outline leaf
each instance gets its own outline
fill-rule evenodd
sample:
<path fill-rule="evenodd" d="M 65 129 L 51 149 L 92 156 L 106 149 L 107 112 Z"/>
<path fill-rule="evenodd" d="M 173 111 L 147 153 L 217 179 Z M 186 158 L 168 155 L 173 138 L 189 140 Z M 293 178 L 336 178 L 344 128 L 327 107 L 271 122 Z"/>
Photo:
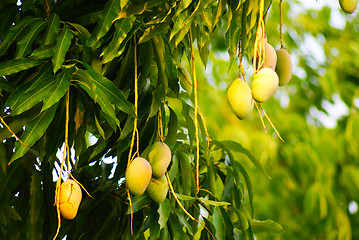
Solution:
<path fill-rule="evenodd" d="M 168 132 L 166 137 L 165 142 L 170 148 L 171 149 L 175 143 L 176 141 L 177 132 L 178 128 L 178 121 L 176 113 L 169 107 L 168 107 L 170 111 L 170 116 L 168 126 Z"/>
<path fill-rule="evenodd" d="M 20 72 L 34 67 L 39 65 L 43 62 L 37 59 L 23 58 L 25 59 L 17 59 L 11 60 L 1 63 L 0 64 L 0 76 L 5 76 Z"/>
<path fill-rule="evenodd" d="M 26 126 L 26 128 L 24 132 L 21 136 L 20 138 L 22 141 L 26 146 L 25 146 L 21 144 L 17 141 L 15 144 L 16 149 L 15 152 L 11 158 L 9 165 L 16 160 L 23 156 L 35 142 L 41 138 L 50 124 L 53 119 L 54 116 L 57 108 L 57 104 L 44 111 L 37 117 L 29 122 Z"/>
<path fill-rule="evenodd" d="M 270 178 L 266 171 L 264 169 L 262 165 L 258 159 L 248 150 L 238 143 L 233 141 L 222 141 L 223 145 L 224 144 L 230 149 L 234 151 L 242 153 L 246 155 L 256 167 L 262 171 L 266 176 Z"/>
<path fill-rule="evenodd" d="M 9 204 L 3 203 L 0 207 L 0 208 L 2 211 L 4 216 L 8 219 L 12 219 L 16 221 L 20 221 L 22 220 L 20 216 L 16 211 L 14 207 L 7 205 Z"/>
<path fill-rule="evenodd" d="M 226 233 L 225 224 L 226 224 L 224 219 L 219 208 L 215 208 L 213 216 L 213 223 L 216 228 L 215 228 L 216 230 L 215 235 L 216 239 L 221 240 L 226 240 Z"/>
<path fill-rule="evenodd" d="M 134 116 L 134 107 L 126 98 L 122 91 L 113 84 L 113 82 L 108 79 L 100 74 L 92 70 L 86 70 L 85 72 L 91 77 L 96 87 L 109 97 L 110 101 L 114 103 L 117 108 L 126 113 L 130 115 Z"/>
<path fill-rule="evenodd" d="M 173 90 L 176 95 L 178 95 L 179 91 L 179 80 L 176 65 L 168 39 L 163 35 L 162 36 L 161 34 L 164 47 L 164 55 L 165 67 L 165 71 L 167 76 L 168 82 L 169 87 Z"/>
<path fill-rule="evenodd" d="M 44 98 L 48 92 L 53 86 L 56 80 L 53 78 L 46 78 L 38 82 L 38 84 L 35 89 L 31 90 L 20 96 L 17 100 L 18 100 L 14 105 L 10 106 L 11 110 L 11 115 L 17 115 L 22 113 L 28 110 L 38 103 L 40 103 Z"/>
<path fill-rule="evenodd" d="M 163 41 L 164 40 L 160 37 L 157 36 L 152 38 L 152 41 L 154 49 L 154 54 L 155 60 L 157 64 L 158 70 L 158 77 L 160 81 L 159 81 L 162 86 L 165 92 L 168 86 L 168 81 L 167 76 L 165 72 L 165 49 Z"/>
<path fill-rule="evenodd" d="M 47 23 L 47 22 L 42 19 L 38 19 L 36 20 L 31 22 L 31 23 L 26 32 L 18 42 L 17 45 L 17 49 L 14 58 L 16 59 L 20 59 L 24 57 L 30 53 L 32 44 L 36 39 L 37 35 L 46 27 Z"/>
<path fill-rule="evenodd" d="M 134 26 L 135 22 L 135 18 L 125 18 L 127 19 L 122 19 L 116 22 L 115 25 L 116 31 L 114 35 L 112 40 L 102 53 L 101 56 L 103 56 L 102 62 L 105 63 L 112 61 L 115 57 L 117 57 L 121 55 L 125 49 L 126 44 L 132 37 L 135 32 L 141 26 L 138 24 Z"/>
<path fill-rule="evenodd" d="M 22 18 L 19 22 L 10 28 L 10 30 L 8 30 L 5 36 L 2 40 L 0 46 L 0 56 L 4 55 L 7 51 L 11 44 L 21 36 L 27 29 L 29 25 L 31 25 L 32 22 L 38 20 L 38 18 L 35 18 L 29 16 Z"/>
<path fill-rule="evenodd" d="M 132 197 L 132 209 L 133 213 L 137 212 L 138 211 L 144 207 L 146 205 L 152 201 L 152 199 L 146 194 L 141 194 L 143 195 L 139 195 Z M 130 214 L 131 212 L 130 206 L 129 206 L 127 211 L 126 214 Z"/>
<path fill-rule="evenodd" d="M 112 25 L 113 22 L 117 15 L 120 11 L 120 0 L 109 0 L 111 1 L 107 1 L 97 25 L 95 30 L 94 32 L 88 40 L 87 43 L 88 47 L 89 46 L 97 48 L 101 45 L 98 44 L 100 39 L 107 33 Z"/>
<path fill-rule="evenodd" d="M 44 45 L 51 45 L 56 39 L 57 35 L 59 31 L 60 25 L 60 19 L 58 15 L 57 14 L 53 14 L 49 22 L 48 23 L 48 28 L 47 28 L 45 40 Z"/>
<path fill-rule="evenodd" d="M 38 86 L 40 82 L 52 77 L 52 73 L 51 68 L 49 65 L 44 65 L 44 66 L 40 68 L 36 75 L 29 81 L 22 84 L 16 88 L 15 92 L 13 92 L 7 100 L 5 104 L 6 106 L 11 108 L 17 104 L 18 100 L 25 94 L 30 91 L 34 89 Z"/>
<path fill-rule="evenodd" d="M 80 77 L 83 80 L 81 81 L 76 82 L 80 87 L 86 91 L 89 96 L 93 99 L 95 103 L 97 102 L 100 106 L 102 111 L 110 117 L 110 119 L 107 119 L 110 125 L 113 129 L 116 129 L 116 126 L 120 126 L 120 122 L 118 121 L 114 107 L 111 103 L 110 99 L 108 97 L 105 93 L 98 89 L 94 90 L 96 91 L 95 96 L 88 82 L 90 77 L 85 71 L 81 70 L 82 71 L 76 71 L 76 75 Z"/>
<path fill-rule="evenodd" d="M 56 73 L 61 67 L 65 59 L 65 56 L 71 44 L 71 40 L 73 37 L 72 33 L 65 25 L 61 33 L 57 38 L 56 44 L 54 48 L 54 55 L 52 59 L 53 67 L 53 72 Z"/>
<path fill-rule="evenodd" d="M 214 207 L 227 206 L 232 204 L 228 202 L 221 202 L 210 200 L 200 197 L 198 198 L 197 199 L 197 200 L 205 204 L 205 205 L 216 206 Z"/>
<path fill-rule="evenodd" d="M 11 93 L 9 92 L 13 92 L 15 90 L 14 86 L 3 77 L 0 77 L 0 92 L 1 90 Z"/>
<path fill-rule="evenodd" d="M 53 83 L 51 88 L 49 89 L 47 93 L 43 99 L 43 106 L 41 111 L 43 111 L 49 108 L 59 101 L 65 94 L 68 90 L 70 86 L 70 79 L 71 81 L 70 75 L 65 72 L 61 72 L 58 76 L 57 74 L 57 80 Z"/>
<path fill-rule="evenodd" d="M 164 228 L 166 225 L 170 214 L 171 208 L 170 202 L 168 198 L 166 198 L 159 206 L 158 210 L 157 211 L 159 215 L 158 224 L 159 222 L 160 228 L 160 229 Z"/>
<path fill-rule="evenodd" d="M 280 234 L 284 232 L 283 228 L 277 223 L 274 221 L 269 219 L 264 221 L 254 220 L 250 220 L 251 227 L 254 234 L 262 233 L 265 232 L 271 234 Z"/>
<path fill-rule="evenodd" d="M 39 217 L 40 211 L 39 211 L 42 207 L 43 200 L 42 196 L 41 183 L 41 178 L 39 174 L 37 173 L 33 173 L 31 177 L 30 190 L 30 202 L 29 200 L 30 209 L 29 213 L 32 225 L 36 225 L 35 224 Z"/>
<path fill-rule="evenodd" d="M 169 28 L 169 24 L 168 22 L 164 22 L 157 25 L 152 25 L 154 26 L 149 27 L 145 30 L 138 43 L 143 43 L 150 40 L 151 39 L 155 36 L 161 33 L 165 33 Z"/>
<path fill-rule="evenodd" d="M 43 46 L 40 47 L 34 50 L 30 56 L 30 57 L 38 59 L 43 59 L 52 57 L 54 53 L 53 50 L 53 48 L 50 48 Z"/>

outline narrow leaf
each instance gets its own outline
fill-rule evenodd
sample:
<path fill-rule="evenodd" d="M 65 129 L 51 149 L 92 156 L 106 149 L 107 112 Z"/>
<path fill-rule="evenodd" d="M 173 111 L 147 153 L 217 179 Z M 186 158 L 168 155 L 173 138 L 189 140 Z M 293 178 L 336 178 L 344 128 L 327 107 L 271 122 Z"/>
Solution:
<path fill-rule="evenodd" d="M 56 44 L 54 48 L 54 55 L 52 59 L 53 67 L 53 72 L 56 73 L 61 67 L 61 66 L 65 59 L 65 56 L 71 44 L 71 40 L 73 37 L 73 35 L 71 31 L 65 26 L 64 27 L 61 33 L 57 38 L 57 40 Z"/>
<path fill-rule="evenodd" d="M 259 160 L 248 150 L 245 148 L 240 144 L 236 142 L 232 141 L 222 141 L 228 148 L 234 151 L 242 153 L 246 155 L 256 167 L 262 171 L 265 175 L 269 177 L 269 175 L 267 174 Z"/>
<path fill-rule="evenodd" d="M 36 141 L 41 138 L 50 124 L 53 119 L 54 116 L 57 108 L 57 104 L 43 112 L 37 117 L 28 123 L 24 132 L 21 136 L 20 138 L 22 141 L 26 146 L 22 145 L 19 141 L 15 143 L 16 150 L 11 159 L 9 163 L 9 164 L 23 156 Z"/>
<path fill-rule="evenodd" d="M 126 98 L 122 91 L 114 85 L 114 83 L 105 77 L 98 73 L 92 70 L 86 70 L 85 72 L 90 76 L 91 76 L 92 80 L 96 86 L 96 88 L 100 89 L 105 95 L 107 95 L 110 100 L 114 103 L 117 108 L 126 113 L 132 115 L 134 115 L 134 107 Z"/>
<path fill-rule="evenodd" d="M 22 113 L 28 110 L 38 103 L 40 103 L 44 98 L 49 90 L 55 85 L 56 81 L 54 78 L 47 78 L 39 82 L 36 88 L 30 91 L 26 92 L 26 94 L 21 95 L 15 105 L 11 106 L 11 115 L 17 115 Z"/>
<path fill-rule="evenodd" d="M 26 34 L 24 34 L 18 42 L 16 52 L 14 58 L 16 59 L 20 59 L 24 57 L 30 53 L 32 44 L 36 39 L 37 35 L 46 27 L 47 23 L 47 22 L 42 19 L 38 19 L 36 20 L 31 22 L 31 23 L 28 27 Z"/>
<path fill-rule="evenodd" d="M 60 25 L 60 19 L 58 15 L 56 14 L 54 14 L 51 18 L 48 24 L 48 27 L 46 32 L 46 36 L 45 40 L 44 45 L 51 45 L 56 39 L 57 35 L 59 31 Z"/>
<path fill-rule="evenodd" d="M 43 62 L 37 59 L 23 58 L 25 59 L 17 59 L 11 60 L 1 63 L 0 64 L 0 76 L 5 76 L 20 72 L 34 67 L 39 65 Z"/>
<path fill-rule="evenodd" d="M 88 40 L 87 44 L 92 47 L 96 46 L 100 46 L 97 44 L 102 37 L 106 34 L 112 25 L 113 21 L 116 17 L 117 15 L 120 11 L 120 0 L 110 0 L 109 2 L 108 0 L 103 10 L 97 26 L 95 31 L 92 35 Z"/>
<path fill-rule="evenodd" d="M 46 110 L 47 109 L 56 103 L 64 96 L 68 89 L 70 85 L 70 79 L 71 81 L 70 75 L 64 72 L 61 72 L 57 77 L 57 79 L 47 93 L 43 99 L 43 104 L 42 111 Z"/>
<path fill-rule="evenodd" d="M 20 22 L 11 27 L 10 30 L 8 30 L 5 36 L 2 40 L 0 44 L 0 56 L 4 55 L 7 51 L 11 44 L 23 34 L 27 29 L 29 25 L 31 25 L 32 22 L 37 20 L 38 19 L 29 16 L 28 17 L 24 17 L 24 18 L 20 20 Z"/>
<path fill-rule="evenodd" d="M 253 233 L 256 234 L 265 232 L 271 234 L 279 234 L 284 232 L 283 228 L 278 223 L 274 221 L 269 219 L 269 220 L 262 221 L 256 220 L 251 220 L 250 222 Z"/>

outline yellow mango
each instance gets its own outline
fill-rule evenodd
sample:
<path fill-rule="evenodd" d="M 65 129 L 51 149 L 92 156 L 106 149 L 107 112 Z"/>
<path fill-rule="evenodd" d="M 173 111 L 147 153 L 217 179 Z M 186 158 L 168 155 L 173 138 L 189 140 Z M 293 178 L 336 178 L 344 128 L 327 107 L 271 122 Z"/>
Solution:
<path fill-rule="evenodd" d="M 276 49 L 277 57 L 277 62 L 275 70 L 278 75 L 279 79 L 279 86 L 281 86 L 285 85 L 290 81 L 292 74 L 292 63 L 291 58 L 288 52 L 284 49 L 278 49 L 277 51 Z"/>
<path fill-rule="evenodd" d="M 265 46 L 265 57 L 264 61 L 263 68 L 272 68 L 270 69 L 275 70 L 276 65 L 277 61 L 277 55 L 275 49 L 268 43 L 266 43 Z"/>
<path fill-rule="evenodd" d="M 152 173 L 152 171 L 150 163 L 145 159 L 141 157 L 136 157 L 130 164 L 127 168 L 125 175 L 125 181 L 127 186 L 129 190 L 132 194 L 139 195 L 143 194 L 147 187 L 151 179 Z"/>
<path fill-rule="evenodd" d="M 166 176 L 163 176 L 159 178 L 152 178 L 146 190 L 148 194 L 153 200 L 159 204 L 163 202 L 165 199 L 167 195 L 168 191 L 168 185 Z"/>
<path fill-rule="evenodd" d="M 279 80 L 277 75 L 275 71 L 269 68 L 261 68 L 255 75 L 254 73 L 254 78 L 252 84 L 252 88 L 251 88 L 253 99 L 254 99 L 258 102 L 263 102 L 267 100 L 273 95 L 276 90 L 278 86 Z"/>
<path fill-rule="evenodd" d="M 236 115 L 239 119 L 243 119 L 253 110 L 254 100 L 253 102 L 251 91 L 247 83 L 242 80 L 243 79 L 237 78 L 232 82 L 228 88 L 227 93 L 227 99 L 229 103 L 229 104 Z"/>
<path fill-rule="evenodd" d="M 163 177 L 171 161 L 171 151 L 167 145 L 167 144 L 160 142 L 155 142 L 151 147 L 151 148 L 148 155 L 148 160 L 150 163 L 152 168 L 152 172 L 153 176 L 158 177 Z"/>
<path fill-rule="evenodd" d="M 344 12 L 351 14 L 356 10 L 358 4 L 358 0 L 339 0 L 340 7 L 341 7 Z"/>
<path fill-rule="evenodd" d="M 70 179 L 67 180 L 60 185 L 59 200 L 59 209 L 62 216 L 67 219 L 71 219 L 75 218 L 82 198 L 82 191 L 79 185 L 74 181 Z"/>

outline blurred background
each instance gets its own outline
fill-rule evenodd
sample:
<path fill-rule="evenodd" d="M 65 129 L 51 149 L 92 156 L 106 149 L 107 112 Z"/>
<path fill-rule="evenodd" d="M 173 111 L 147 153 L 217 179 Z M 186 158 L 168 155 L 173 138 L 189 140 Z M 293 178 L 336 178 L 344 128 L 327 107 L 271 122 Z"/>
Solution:
<path fill-rule="evenodd" d="M 239 75 L 238 62 L 230 66 L 223 35 L 219 30 L 212 38 L 210 60 L 205 67 L 197 55 L 197 73 L 199 77 L 199 95 L 200 107 L 209 129 L 209 133 L 215 135 L 218 140 L 235 140 L 253 152 L 261 162 L 272 179 L 269 179 L 250 163 L 246 156 L 240 156 L 246 169 L 251 169 L 250 174 L 254 189 L 255 217 L 260 220 L 270 218 L 282 225 L 286 233 L 278 235 L 259 234 L 255 239 L 359 239 L 359 218 L 358 211 L 359 189 L 359 48 L 359 20 L 357 11 L 351 15 L 343 12 L 340 8 L 338 1 L 311 0 L 301 1 L 283 1 L 283 30 L 284 46 L 291 55 L 293 64 L 293 75 L 290 84 L 279 88 L 273 97 L 262 106 L 285 141 L 281 142 L 268 122 L 264 119 L 268 135 L 264 131 L 258 113 L 255 109 L 246 120 L 238 120 L 227 102 L 226 91 L 228 85 Z M 269 43 L 276 49 L 280 48 L 279 19 L 279 1 L 275 0 L 269 11 L 265 30 Z M 251 65 L 245 60 L 243 61 L 247 79 L 251 79 Z"/>

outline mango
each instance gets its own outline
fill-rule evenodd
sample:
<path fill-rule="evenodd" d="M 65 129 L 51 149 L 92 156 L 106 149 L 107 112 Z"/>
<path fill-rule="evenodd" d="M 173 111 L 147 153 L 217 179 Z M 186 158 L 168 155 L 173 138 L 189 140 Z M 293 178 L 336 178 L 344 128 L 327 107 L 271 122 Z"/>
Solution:
<path fill-rule="evenodd" d="M 239 119 L 244 119 L 253 109 L 254 102 L 252 98 L 251 90 L 246 82 L 239 78 L 237 78 L 232 82 L 228 88 L 227 93 L 227 99 L 229 103 L 229 104 L 236 115 Z"/>
<path fill-rule="evenodd" d="M 358 0 L 339 0 L 340 7 L 341 7 L 344 12 L 351 14 L 356 10 L 358 4 Z"/>
<path fill-rule="evenodd" d="M 261 68 L 255 75 L 254 73 L 254 78 L 252 84 L 252 90 L 251 88 L 253 99 L 254 99 L 258 102 L 264 102 L 270 98 L 274 93 L 278 87 L 279 81 L 278 77 L 275 71 L 269 68 Z"/>
<path fill-rule="evenodd" d="M 277 62 L 275 70 L 278 75 L 279 79 L 279 86 L 281 86 L 285 85 L 290 81 L 292 74 L 292 63 L 291 58 L 288 52 L 284 49 L 278 49 L 277 51 L 276 49 L 277 57 Z"/>
<path fill-rule="evenodd" d="M 77 214 L 78 209 L 82 198 L 82 191 L 79 185 L 74 181 L 70 179 L 68 179 L 60 185 L 59 200 L 59 209 L 62 216 L 67 219 L 74 219 Z"/>
<path fill-rule="evenodd" d="M 152 169 L 152 173 L 154 177 L 159 177 L 157 178 L 164 176 L 165 173 L 171 161 L 171 151 L 167 145 L 167 144 L 160 142 L 155 142 L 151 147 L 148 156 L 148 161 L 150 162 Z"/>
<path fill-rule="evenodd" d="M 265 46 L 265 56 L 264 61 L 263 68 L 272 68 L 270 69 L 275 70 L 276 65 L 277 61 L 277 55 L 275 49 L 268 43 L 266 43 Z"/>
<path fill-rule="evenodd" d="M 166 176 L 163 176 L 159 178 L 152 178 L 146 190 L 148 194 L 152 199 L 153 200 L 159 204 L 163 202 L 165 199 L 167 195 L 168 191 L 168 185 Z"/>
<path fill-rule="evenodd" d="M 135 195 L 139 195 L 143 194 L 147 187 L 151 179 L 152 173 L 152 169 L 150 164 L 146 159 L 141 157 L 137 157 L 130 163 L 126 170 L 125 177 L 125 181 L 128 188 L 131 193 Z"/>

